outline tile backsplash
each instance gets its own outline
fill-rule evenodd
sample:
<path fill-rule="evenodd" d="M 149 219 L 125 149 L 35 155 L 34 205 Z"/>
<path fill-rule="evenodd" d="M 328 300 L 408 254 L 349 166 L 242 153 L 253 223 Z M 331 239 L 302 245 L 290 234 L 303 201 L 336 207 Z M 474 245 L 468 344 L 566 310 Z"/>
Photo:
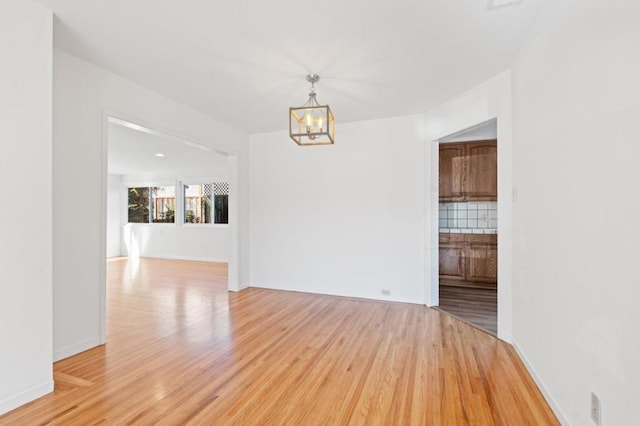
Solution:
<path fill-rule="evenodd" d="M 496 233 L 498 225 L 497 210 L 497 202 L 494 201 L 488 202 L 441 202 L 439 205 L 439 227 L 441 233 Z"/>

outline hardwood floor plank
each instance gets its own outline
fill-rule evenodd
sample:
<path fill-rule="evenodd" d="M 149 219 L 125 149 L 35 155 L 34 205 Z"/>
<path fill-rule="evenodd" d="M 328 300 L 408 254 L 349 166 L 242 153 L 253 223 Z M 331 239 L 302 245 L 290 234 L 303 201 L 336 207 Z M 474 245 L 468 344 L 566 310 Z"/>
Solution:
<path fill-rule="evenodd" d="M 497 290 L 493 289 L 489 289 L 440 285 L 439 290 L 439 309 L 488 332 L 494 335 L 497 335 Z"/>
<path fill-rule="evenodd" d="M 165 425 L 188 424 L 245 425 L 284 424 L 335 425 L 340 424 L 405 425 L 554 425 L 558 423 L 511 346 L 452 317 L 424 306 L 250 288 L 233 294 L 226 291 L 226 264 L 148 259 L 133 260 L 121 259 L 108 261 L 108 343 L 54 364 L 56 391 L 1 417 L 0 425 L 58 424 L 63 425 Z"/>

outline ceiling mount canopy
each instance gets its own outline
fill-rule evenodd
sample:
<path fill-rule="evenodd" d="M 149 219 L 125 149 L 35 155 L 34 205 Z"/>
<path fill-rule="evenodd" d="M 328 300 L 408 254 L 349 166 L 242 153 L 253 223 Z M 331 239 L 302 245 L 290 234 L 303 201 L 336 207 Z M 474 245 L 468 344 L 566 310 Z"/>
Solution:
<path fill-rule="evenodd" d="M 317 74 L 308 74 L 305 79 L 312 84 L 309 93 L 309 99 L 302 107 L 289 107 L 290 125 L 290 136 L 299 146 L 314 145 L 325 145 L 334 144 L 335 132 L 335 125 L 333 113 L 328 105 L 320 105 L 316 98 L 316 91 L 315 84 L 321 77 Z"/>

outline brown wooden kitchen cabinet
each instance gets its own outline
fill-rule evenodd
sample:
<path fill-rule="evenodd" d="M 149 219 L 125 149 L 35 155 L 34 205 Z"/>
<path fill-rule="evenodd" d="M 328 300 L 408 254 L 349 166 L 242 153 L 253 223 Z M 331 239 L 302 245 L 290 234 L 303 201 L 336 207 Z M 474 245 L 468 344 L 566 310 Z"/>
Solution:
<path fill-rule="evenodd" d="M 465 196 L 464 179 L 465 172 L 466 152 L 464 145 L 455 143 L 457 144 L 441 144 L 439 150 L 439 197 L 441 201 L 463 201 Z"/>
<path fill-rule="evenodd" d="M 449 237 L 440 240 L 439 263 L 439 273 L 441 279 L 464 280 L 465 278 L 464 252 L 465 248 L 463 234 L 441 234 Z"/>
<path fill-rule="evenodd" d="M 485 141 L 440 144 L 439 151 L 439 201 L 497 201 L 497 140 L 487 140 Z"/>
<path fill-rule="evenodd" d="M 488 288 L 495 289 L 497 284 L 497 234 L 440 234 L 439 265 L 440 285 Z"/>

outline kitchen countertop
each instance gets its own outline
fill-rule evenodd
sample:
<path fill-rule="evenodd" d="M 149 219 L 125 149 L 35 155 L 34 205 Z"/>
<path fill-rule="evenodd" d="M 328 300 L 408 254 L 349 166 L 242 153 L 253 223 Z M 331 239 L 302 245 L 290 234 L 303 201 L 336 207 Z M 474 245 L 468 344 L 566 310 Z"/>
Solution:
<path fill-rule="evenodd" d="M 460 228 L 439 228 L 439 233 L 449 234 L 450 233 L 473 234 L 497 234 L 497 229 L 480 229 Z"/>

